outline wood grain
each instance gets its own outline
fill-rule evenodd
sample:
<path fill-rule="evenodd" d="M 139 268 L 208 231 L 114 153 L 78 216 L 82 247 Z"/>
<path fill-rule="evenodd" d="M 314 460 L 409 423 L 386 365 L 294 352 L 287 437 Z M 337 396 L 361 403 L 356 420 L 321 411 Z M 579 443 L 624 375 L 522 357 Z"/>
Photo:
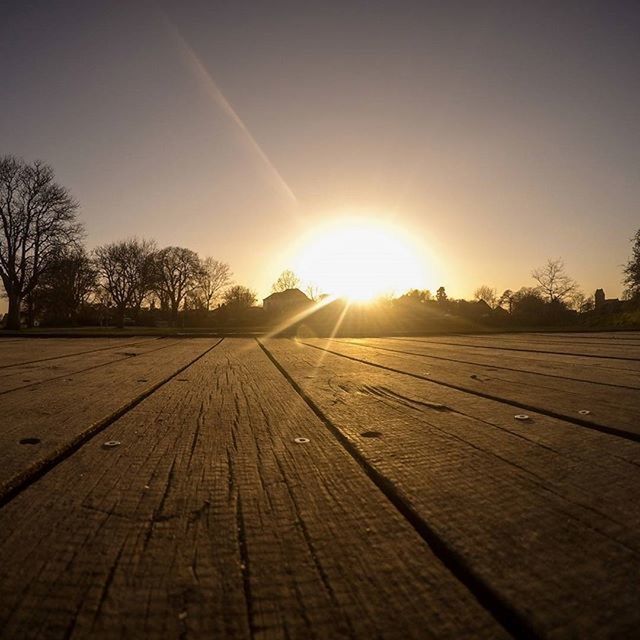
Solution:
<path fill-rule="evenodd" d="M 216 637 L 232 638 L 450 638 L 505 637 L 505 633 L 452 574 L 339 443 L 252 340 L 226 340 L 181 374 L 187 381 L 171 380 L 0 509 L 0 636 L 8 638 L 140 638 Z M 100 446 L 106 438 L 123 442 L 118 448 L 105 450 Z"/>
<path fill-rule="evenodd" d="M 218 340 L 198 338 L 180 341 L 165 350 L 147 353 L 85 372 L 71 379 L 56 379 L 0 396 L 0 501 L 48 465 L 82 443 L 87 436 L 101 429 L 123 411 L 150 393 L 161 383 L 215 344 Z"/>
<path fill-rule="evenodd" d="M 360 343 L 399 352 L 451 360 L 471 364 L 487 365 L 497 369 L 508 369 L 541 374 L 562 379 L 579 380 L 603 384 L 635 388 L 640 388 L 640 362 L 577 357 L 568 355 L 525 352 L 501 351 L 497 353 L 493 349 L 467 348 L 433 343 L 427 344 L 407 339 L 392 338 L 394 339 L 349 339 L 348 342 Z"/>
<path fill-rule="evenodd" d="M 15 342 L 5 342 L 0 339 L 0 369 L 28 363 L 36 363 L 88 353 L 132 346 L 159 340 L 155 337 L 115 338 L 81 339 L 62 338 L 22 339 Z"/>
<path fill-rule="evenodd" d="M 636 345 L 612 343 L 612 341 L 603 340 L 593 344 L 558 343 L 536 338 L 529 339 L 528 335 L 516 338 L 514 334 L 502 336 L 452 336 L 421 338 L 414 338 L 415 340 L 429 344 L 433 343 L 467 347 L 469 348 L 496 349 L 504 351 L 518 351 L 538 353 L 563 354 L 596 358 L 608 358 L 635 361 L 640 360 L 640 346 Z"/>
<path fill-rule="evenodd" d="M 387 485 L 466 568 L 470 575 L 485 583 L 505 605 L 530 622 L 536 634 L 543 637 L 623 637 L 632 635 L 640 619 L 640 592 L 637 588 L 637 558 L 640 551 L 640 508 L 637 500 L 639 444 L 595 432 L 543 416 L 533 415 L 531 423 L 517 423 L 509 406 L 369 366 L 283 340 L 268 340 L 265 347 L 315 408 L 346 437 L 366 465 L 385 478 Z"/>
<path fill-rule="evenodd" d="M 143 342 L 95 350 L 79 354 L 71 354 L 64 357 L 26 364 L 18 364 L 12 367 L 0 368 L 0 395 L 33 386 L 43 382 L 62 379 L 66 382 L 74 382 L 78 376 L 90 370 L 145 354 L 166 349 L 178 343 L 177 339 L 164 339 L 162 340 L 148 340 Z"/>
<path fill-rule="evenodd" d="M 514 371 L 503 369 L 492 371 L 490 366 L 463 363 L 439 359 L 429 359 L 422 356 L 393 352 L 340 340 L 305 340 L 306 344 L 354 358 L 366 363 L 415 376 L 494 399 L 505 400 L 527 411 L 531 410 L 544 412 L 625 437 L 640 439 L 640 425 L 637 419 L 637 413 L 640 406 L 640 390 L 631 388 L 626 389 L 567 379 L 561 381 L 539 374 Z M 579 412 L 588 411 L 588 415 Z"/>

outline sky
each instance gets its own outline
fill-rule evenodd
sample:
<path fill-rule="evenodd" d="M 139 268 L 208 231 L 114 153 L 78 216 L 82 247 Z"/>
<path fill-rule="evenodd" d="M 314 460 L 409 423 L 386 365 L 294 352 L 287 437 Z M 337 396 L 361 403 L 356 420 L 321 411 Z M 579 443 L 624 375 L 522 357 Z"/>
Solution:
<path fill-rule="evenodd" d="M 111 2 L 3 0 L 0 42 L 0 153 L 46 161 L 78 200 L 90 247 L 136 235 L 155 239 L 160 246 L 179 245 L 230 263 L 237 281 L 265 296 L 279 273 L 292 265 L 314 228 L 355 214 L 394 225 L 418 245 L 427 266 L 423 286 L 434 290 L 443 284 L 451 297 L 469 297 L 481 283 L 502 289 L 533 285 L 530 272 L 550 258 L 563 257 L 568 271 L 588 294 L 603 286 L 609 298 L 621 295 L 621 268 L 630 256 L 630 237 L 640 225 L 640 37 L 640 3 L 619 1 L 391 2 L 246 2 L 121 0 Z"/>

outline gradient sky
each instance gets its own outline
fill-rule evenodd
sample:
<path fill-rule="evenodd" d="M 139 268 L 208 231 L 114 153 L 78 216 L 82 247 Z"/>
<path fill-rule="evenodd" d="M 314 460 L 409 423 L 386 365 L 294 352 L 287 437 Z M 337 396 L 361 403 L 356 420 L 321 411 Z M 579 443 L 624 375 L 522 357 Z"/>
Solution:
<path fill-rule="evenodd" d="M 621 267 L 630 255 L 630 237 L 640 225 L 640 2 L 480 2 L 367 2 L 63 1 L 4 0 L 0 25 L 0 152 L 49 162 L 80 203 L 89 247 L 133 235 L 155 238 L 160 245 L 178 244 L 231 263 L 237 281 L 265 296 L 280 271 L 289 266 L 297 238 L 315 225 L 341 214 L 360 213 L 392 220 L 422 242 L 432 269 L 424 287 L 444 285 L 451 296 L 468 297 L 483 282 L 501 290 L 533 284 L 529 272 L 550 257 L 564 257 L 568 270 L 588 294 L 601 285 L 609 297 L 621 294 Z"/>

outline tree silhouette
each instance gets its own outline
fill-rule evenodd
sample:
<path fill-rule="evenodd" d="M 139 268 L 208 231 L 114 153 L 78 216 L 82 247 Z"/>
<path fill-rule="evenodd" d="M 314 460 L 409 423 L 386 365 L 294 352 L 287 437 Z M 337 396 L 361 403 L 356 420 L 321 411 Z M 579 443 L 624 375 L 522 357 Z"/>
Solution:
<path fill-rule="evenodd" d="M 630 298 L 640 298 L 640 228 L 632 238 L 632 255 L 624 269 L 624 277 L 623 282 L 626 287 L 626 295 Z"/>
<path fill-rule="evenodd" d="M 511 296 L 512 315 L 522 321 L 530 323 L 536 323 L 546 316 L 547 306 L 540 291 L 536 288 L 523 287 Z"/>
<path fill-rule="evenodd" d="M 56 256 L 64 249 L 78 243 L 82 235 L 82 228 L 76 219 L 77 203 L 66 189 L 55 182 L 53 170 L 47 165 L 39 161 L 30 164 L 11 156 L 0 157 L 0 274 L 9 302 L 7 329 L 20 329 L 20 311 L 22 300 L 34 290 L 43 274 L 49 269 Z"/>
<path fill-rule="evenodd" d="M 538 289 L 547 301 L 551 303 L 564 302 L 578 291 L 578 286 L 576 282 L 566 274 L 564 263 L 562 259 L 553 260 L 549 259 L 544 267 L 536 269 L 532 272 L 532 276 L 538 283 Z"/>
<path fill-rule="evenodd" d="M 249 308 L 256 302 L 257 298 L 255 293 L 247 287 L 240 285 L 236 285 L 228 288 L 223 295 L 223 300 L 228 307 L 234 310 L 240 310 Z"/>
<path fill-rule="evenodd" d="M 496 306 L 498 298 L 496 289 L 490 287 L 486 285 L 482 285 L 476 289 L 474 293 L 474 299 L 478 301 L 483 300 L 489 307 L 493 308 Z"/>
<path fill-rule="evenodd" d="M 320 298 L 321 294 L 320 289 L 317 285 L 313 284 L 308 284 L 305 289 L 305 293 L 310 300 L 317 302 Z"/>
<path fill-rule="evenodd" d="M 117 326 L 123 328 L 126 309 L 131 308 L 137 309 L 154 284 L 154 276 L 153 259 L 155 251 L 155 244 L 151 241 L 134 238 L 97 247 L 94 252 L 94 259 L 100 278 L 100 285 L 113 303 L 117 310 Z"/>
<path fill-rule="evenodd" d="M 401 296 L 399 300 L 411 300 L 416 301 L 422 303 L 430 301 L 433 299 L 432 293 L 427 289 L 423 290 L 417 289 L 411 289 Z"/>
<path fill-rule="evenodd" d="M 498 300 L 497 305 L 505 309 L 510 313 L 512 312 L 513 300 L 514 292 L 510 289 L 506 289 L 502 294 Z"/>
<path fill-rule="evenodd" d="M 447 301 L 447 295 L 444 287 L 442 286 L 437 289 L 436 294 L 436 299 L 439 303 L 443 303 Z"/>
<path fill-rule="evenodd" d="M 277 279 L 272 286 L 272 292 L 281 292 L 286 290 L 291 289 L 297 288 L 300 284 L 300 280 L 293 271 L 289 270 L 284 270 Z"/>
<path fill-rule="evenodd" d="M 224 289 L 232 283 L 232 274 L 229 264 L 207 257 L 201 263 L 201 270 L 197 277 L 197 286 L 195 292 L 205 310 L 209 311 L 212 303 L 219 297 Z"/>
<path fill-rule="evenodd" d="M 82 304 L 86 303 L 91 293 L 93 293 L 97 285 L 98 273 L 96 267 L 83 247 L 78 247 L 62 252 L 53 261 L 50 268 L 43 275 L 38 286 L 35 290 L 38 305 L 46 316 L 58 322 L 69 322 L 74 323 L 78 310 Z"/>
<path fill-rule="evenodd" d="M 178 312 L 186 296 L 198 286 L 202 271 L 202 267 L 198 255 L 192 250 L 181 247 L 170 246 L 158 251 L 154 257 L 154 283 L 160 294 L 166 296 L 170 306 L 172 326 L 177 326 Z"/>

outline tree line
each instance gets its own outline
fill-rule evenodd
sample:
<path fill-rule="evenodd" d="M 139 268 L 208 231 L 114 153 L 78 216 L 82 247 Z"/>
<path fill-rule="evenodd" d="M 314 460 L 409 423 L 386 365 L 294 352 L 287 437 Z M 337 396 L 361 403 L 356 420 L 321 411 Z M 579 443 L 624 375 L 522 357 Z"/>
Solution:
<path fill-rule="evenodd" d="M 133 238 L 101 245 L 89 253 L 84 246 L 84 228 L 77 218 L 78 204 L 66 188 L 56 182 L 52 168 L 40 161 L 29 163 L 12 156 L 0 157 L 0 274 L 9 304 L 6 328 L 19 329 L 24 311 L 28 325 L 33 326 L 36 317 L 46 317 L 58 323 L 73 324 L 80 309 L 89 303 L 114 312 L 116 326 L 123 327 L 129 315 L 136 321 L 144 302 L 152 309 L 158 309 L 176 326 L 181 309 L 210 311 L 217 302 L 232 312 L 246 310 L 256 302 L 256 294 L 248 288 L 234 283 L 230 265 L 210 257 L 202 258 L 188 248 L 173 246 L 161 248 L 152 240 Z M 531 273 L 537 285 L 514 291 L 507 289 L 500 296 L 494 288 L 483 285 L 474 292 L 475 301 L 482 301 L 491 309 L 530 319 L 558 318 L 568 311 L 588 312 L 594 308 L 593 297 L 587 298 L 568 274 L 562 261 L 557 258 Z M 625 299 L 640 301 L 640 228 L 632 239 L 632 255 L 624 269 Z M 436 303 L 449 312 L 464 311 L 468 301 L 450 301 L 443 286 L 434 295 L 428 290 L 411 290 L 399 298 L 398 302 Z M 273 292 L 299 287 L 301 281 L 288 269 L 273 283 Z M 320 297 L 318 287 L 312 286 L 305 291 L 313 301 Z"/>
<path fill-rule="evenodd" d="M 56 182 L 52 168 L 39 161 L 28 163 L 12 156 L 0 157 L 0 274 L 9 304 L 6 328 L 20 328 L 22 312 L 26 312 L 27 322 L 32 327 L 36 316 L 43 315 L 71 324 L 82 305 L 90 301 L 115 310 L 116 325 L 123 327 L 128 313 L 138 314 L 144 301 L 167 311 L 173 324 L 177 322 L 179 309 L 186 307 L 208 310 L 220 299 L 232 307 L 248 307 L 256 301 L 256 293 L 241 285 L 234 285 L 229 264 L 210 257 L 202 258 L 188 248 L 172 246 L 159 249 L 154 241 L 134 238 L 101 245 L 89 254 L 84 245 L 84 230 L 77 218 L 78 203 L 65 188 Z"/>

